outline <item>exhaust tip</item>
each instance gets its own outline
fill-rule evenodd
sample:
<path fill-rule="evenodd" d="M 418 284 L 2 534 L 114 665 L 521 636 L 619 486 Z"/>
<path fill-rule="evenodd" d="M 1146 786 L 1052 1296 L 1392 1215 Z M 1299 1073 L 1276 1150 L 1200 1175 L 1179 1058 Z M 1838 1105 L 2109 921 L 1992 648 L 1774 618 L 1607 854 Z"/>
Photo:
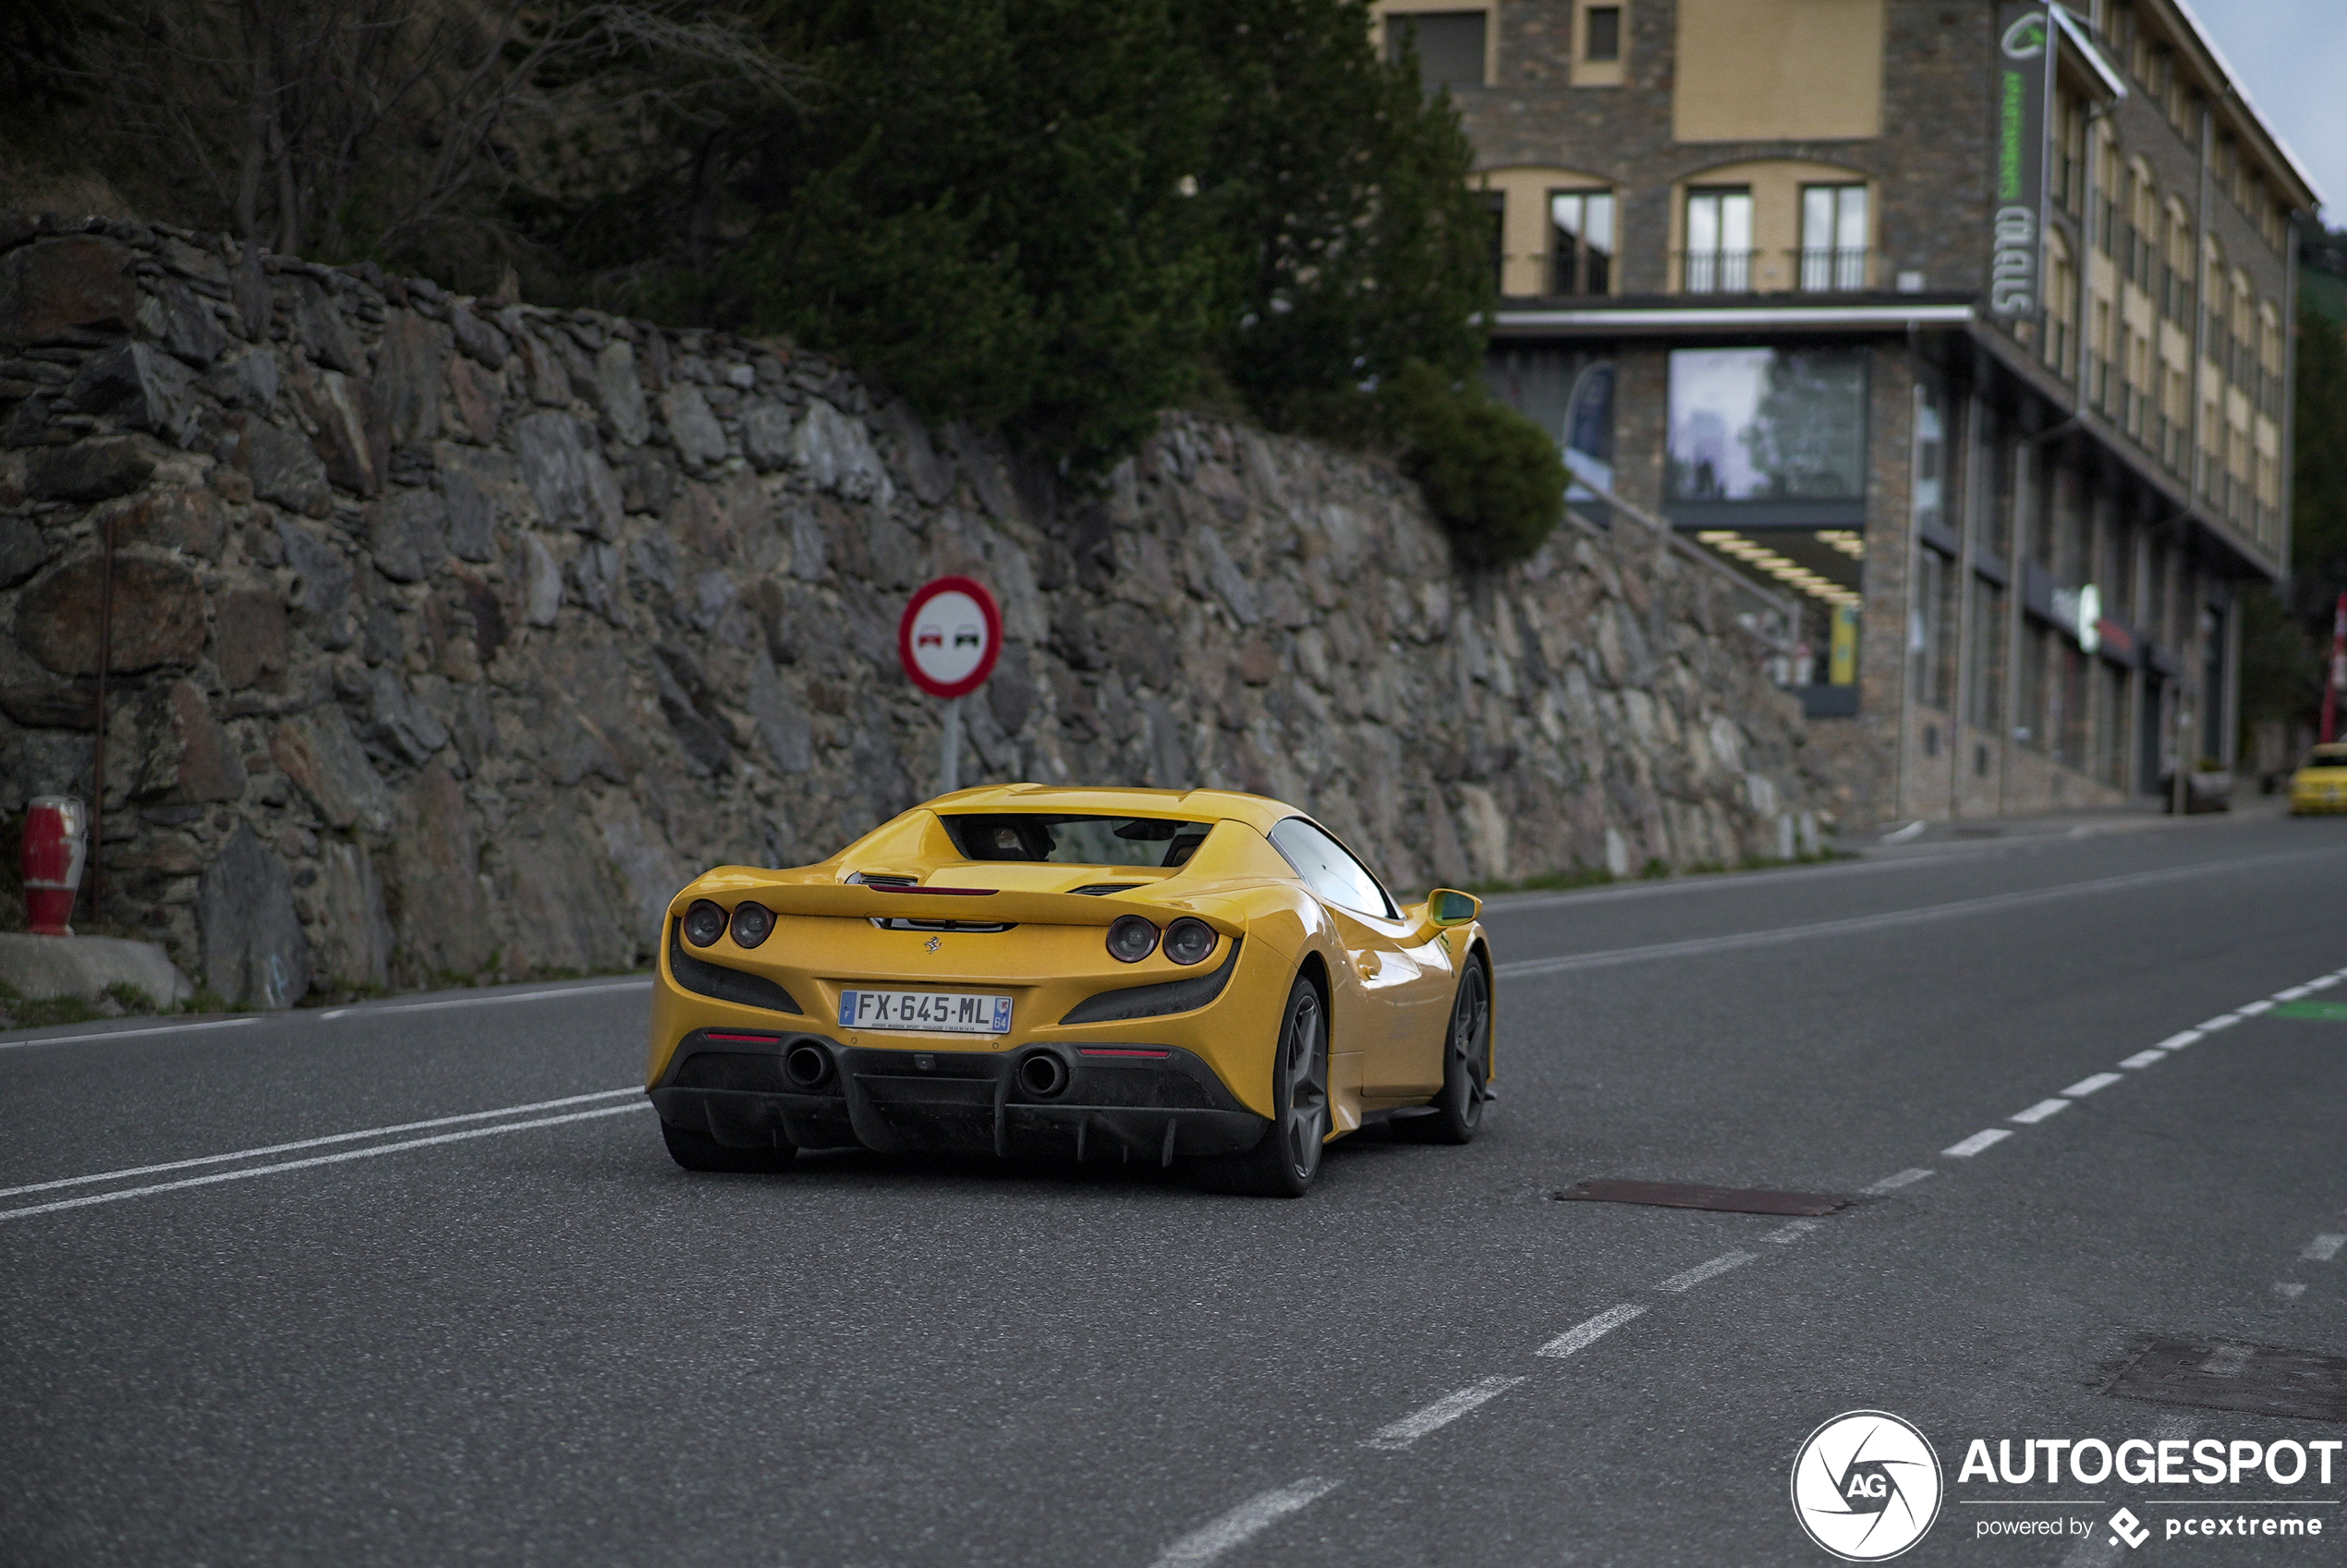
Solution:
<path fill-rule="evenodd" d="M 784 1074 L 793 1085 L 803 1089 L 818 1088 L 831 1077 L 833 1064 L 831 1053 L 821 1046 L 808 1041 L 802 1041 L 791 1047 L 784 1057 Z"/>
<path fill-rule="evenodd" d="M 1060 1057 L 1051 1051 L 1037 1051 L 1023 1058 L 1016 1069 L 1019 1084 L 1028 1093 L 1039 1099 L 1053 1098 L 1064 1090 L 1069 1081 L 1068 1069 Z"/>

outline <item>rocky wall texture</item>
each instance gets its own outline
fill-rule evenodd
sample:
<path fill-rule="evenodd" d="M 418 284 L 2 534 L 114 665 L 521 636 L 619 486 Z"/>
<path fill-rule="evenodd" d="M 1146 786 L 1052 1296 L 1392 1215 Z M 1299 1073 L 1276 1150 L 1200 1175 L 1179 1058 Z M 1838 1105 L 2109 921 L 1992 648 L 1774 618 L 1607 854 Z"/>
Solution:
<path fill-rule="evenodd" d="M 1249 788 L 1314 810 L 1402 887 L 1782 854 L 1808 799 L 1800 722 L 1709 577 L 1636 537 L 1566 530 L 1524 568 L 1479 579 L 1459 576 L 1411 485 L 1380 464 L 1182 414 L 1097 488 L 1076 492 L 957 429 L 933 430 L 834 363 L 802 351 L 584 313 L 451 298 L 429 283 L 322 267 L 134 223 L 0 217 L 0 812 L 41 793 L 91 790 L 104 530 L 114 538 L 104 844 L 109 923 L 157 939 L 204 985 L 249 1006 L 443 978 L 622 967 L 645 962 L 674 889 L 711 863 L 811 861 L 930 792 L 942 712 L 898 673 L 894 626 L 910 588 L 941 572 L 979 577 L 1003 602 L 1007 645 L 996 676 L 966 708 L 964 778 Z"/>

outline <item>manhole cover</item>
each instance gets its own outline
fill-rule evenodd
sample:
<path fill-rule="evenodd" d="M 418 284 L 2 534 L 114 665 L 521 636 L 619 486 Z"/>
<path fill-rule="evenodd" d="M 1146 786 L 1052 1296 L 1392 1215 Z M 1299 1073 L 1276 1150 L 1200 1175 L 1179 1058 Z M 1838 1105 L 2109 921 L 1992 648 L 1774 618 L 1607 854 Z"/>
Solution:
<path fill-rule="evenodd" d="M 2347 1423 L 2347 1358 L 2299 1350 L 2211 1339 L 2193 1340 L 2153 1338 L 2104 1392 L 2117 1397 L 2271 1416 Z"/>
<path fill-rule="evenodd" d="M 2269 1015 L 2274 1017 L 2341 1022 L 2347 1022 L 2347 1003 L 2329 1001 L 2300 1001 L 2279 1005 L 2272 1009 Z"/>
<path fill-rule="evenodd" d="M 1845 1196 L 1758 1189 L 1744 1189 L 1689 1184 L 1591 1178 L 1552 1194 L 1557 1200 L 1623 1203 L 1757 1214 L 1811 1216 L 1829 1214 L 1855 1201 Z"/>

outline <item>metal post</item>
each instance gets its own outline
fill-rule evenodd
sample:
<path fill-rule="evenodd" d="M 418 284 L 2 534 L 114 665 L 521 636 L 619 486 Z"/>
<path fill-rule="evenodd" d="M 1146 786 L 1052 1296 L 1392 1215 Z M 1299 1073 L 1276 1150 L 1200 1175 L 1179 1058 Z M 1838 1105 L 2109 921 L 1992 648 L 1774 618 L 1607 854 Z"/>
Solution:
<path fill-rule="evenodd" d="M 2321 741 L 2326 744 L 2332 742 L 2336 735 L 2337 702 L 2341 673 L 2347 670 L 2347 591 L 2341 591 L 2335 610 L 2333 640 L 2330 659 L 2327 671 L 2321 713 Z"/>
<path fill-rule="evenodd" d="M 946 700 L 942 743 L 938 791 L 940 795 L 950 794 L 958 790 L 958 763 L 962 735 L 961 698 Z"/>
<path fill-rule="evenodd" d="M 2183 816 L 2189 814 L 2189 780 L 2187 754 L 2190 749 L 2191 712 L 2183 699 L 2185 682 L 2180 677 L 2178 684 L 2178 704 L 2172 793 L 2172 814 Z"/>

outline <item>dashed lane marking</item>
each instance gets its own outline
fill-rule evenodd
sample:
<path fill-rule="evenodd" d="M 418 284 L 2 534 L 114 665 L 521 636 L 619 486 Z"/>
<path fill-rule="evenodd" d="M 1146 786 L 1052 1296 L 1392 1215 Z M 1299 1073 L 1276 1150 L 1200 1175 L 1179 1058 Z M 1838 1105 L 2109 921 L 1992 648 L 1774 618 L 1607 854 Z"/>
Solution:
<path fill-rule="evenodd" d="M 1977 1133 L 1941 1151 L 1945 1156 L 1952 1158 L 1971 1158 L 2013 1135 L 2009 1128 L 1988 1128 Z"/>
<path fill-rule="evenodd" d="M 2152 1049 L 2163 1051 L 2175 1051 L 2188 1047 L 2203 1038 L 2202 1030 L 2198 1028 L 2183 1030 L 2157 1043 Z"/>
<path fill-rule="evenodd" d="M 2195 1031 L 2200 1034 L 2215 1032 L 2234 1026 L 2243 1020 L 2239 1012 L 2222 1014 L 2195 1026 Z"/>
<path fill-rule="evenodd" d="M 1527 1380 L 1522 1376 L 1499 1376 L 1485 1378 L 1383 1428 L 1366 1440 L 1361 1446 L 1384 1450 L 1404 1450 L 1429 1433 L 1458 1419 Z"/>
<path fill-rule="evenodd" d="M 1675 1293 L 1682 1293 L 1704 1282 L 1757 1259 L 1758 1255 L 1739 1249 L 1721 1256 L 1660 1282 L 1656 1289 Z"/>
<path fill-rule="evenodd" d="M 2302 1252 L 2301 1257 L 2305 1261 L 2329 1262 L 2334 1259 L 2347 1244 L 2347 1234 L 2326 1234 L 2316 1236 Z"/>
<path fill-rule="evenodd" d="M 2121 1061 L 2119 1065 L 2123 1068 L 2140 1070 L 2165 1059 L 2169 1052 L 2159 1048 L 2149 1048 Z"/>
<path fill-rule="evenodd" d="M 1339 1487 L 1340 1479 L 1326 1477 L 1307 1477 L 1253 1497 L 1172 1543 L 1157 1560 L 1152 1568 L 1200 1568 L 1250 1539 L 1283 1518 L 1298 1512 Z"/>
<path fill-rule="evenodd" d="M 263 1175 L 371 1158 L 395 1152 L 652 1109 L 649 1100 L 638 1100 L 631 1103 L 603 1107 L 556 1116 L 513 1122 L 279 1163 L 240 1169 L 142 1186 L 122 1189 L 0 1210 L 0 1221 L 113 1202 L 183 1189 L 247 1179 Z"/>
<path fill-rule="evenodd" d="M 2075 1098 L 2090 1095 L 2122 1080 L 2122 1074 L 2104 1072 L 2093 1075 L 2061 1090 L 2063 1095 Z"/>
<path fill-rule="evenodd" d="M 1539 1347 L 1536 1354 L 1550 1357 L 1567 1356 L 1586 1347 L 1613 1330 L 1643 1314 L 1648 1309 L 1639 1304 L 1622 1304 L 1590 1318 Z M 1796 1222 L 1812 1225 L 1816 1222 Z"/>
<path fill-rule="evenodd" d="M 249 1025 L 261 1021 L 254 1017 L 237 1017 L 186 1024 L 161 1026 L 59 1036 L 51 1036 L 0 1041 L 0 1051 L 44 1045 L 128 1039 L 165 1034 L 207 1031 Z"/>
<path fill-rule="evenodd" d="M 2245 1018 L 2261 1015 L 2270 1010 L 2276 1003 L 2270 999 L 2262 999 L 2244 1004 L 2236 1010 L 2241 1016 Z"/>
<path fill-rule="evenodd" d="M 303 1149 L 550 1110 L 644 1092 L 638 1088 L 629 1088 L 584 1094 L 326 1136 L 227 1152 L 1 1188 L 0 1197 L 148 1175 L 170 1171 L 264 1157 Z"/>
<path fill-rule="evenodd" d="M 2304 1282 L 2278 1282 L 2273 1284 L 2274 1293 L 2287 1300 L 2295 1300 L 2305 1289 Z"/>
<path fill-rule="evenodd" d="M 1881 1196 L 1932 1176 L 1935 1173 L 1931 1170 L 1920 1168 L 1909 1168 L 1884 1178 L 1862 1189 L 1863 1194 L 1869 1196 Z"/>
<path fill-rule="evenodd" d="M 2042 1100 L 2012 1116 L 2010 1120 L 2026 1124 L 2036 1124 L 2068 1108 L 2073 1101 L 2061 1097 L 2053 1097 Z"/>
<path fill-rule="evenodd" d="M 2276 1002 L 2287 1002 L 2298 1000 L 2310 993 L 2317 988 L 2317 984 L 2309 983 L 2292 987 L 2274 993 L 2272 1000 Z"/>
<path fill-rule="evenodd" d="M 1821 1225 L 1822 1222 L 1815 1219 L 1798 1219 L 1791 1222 L 1775 1231 L 1766 1234 L 1761 1239 L 1780 1245 L 1790 1245 Z"/>

